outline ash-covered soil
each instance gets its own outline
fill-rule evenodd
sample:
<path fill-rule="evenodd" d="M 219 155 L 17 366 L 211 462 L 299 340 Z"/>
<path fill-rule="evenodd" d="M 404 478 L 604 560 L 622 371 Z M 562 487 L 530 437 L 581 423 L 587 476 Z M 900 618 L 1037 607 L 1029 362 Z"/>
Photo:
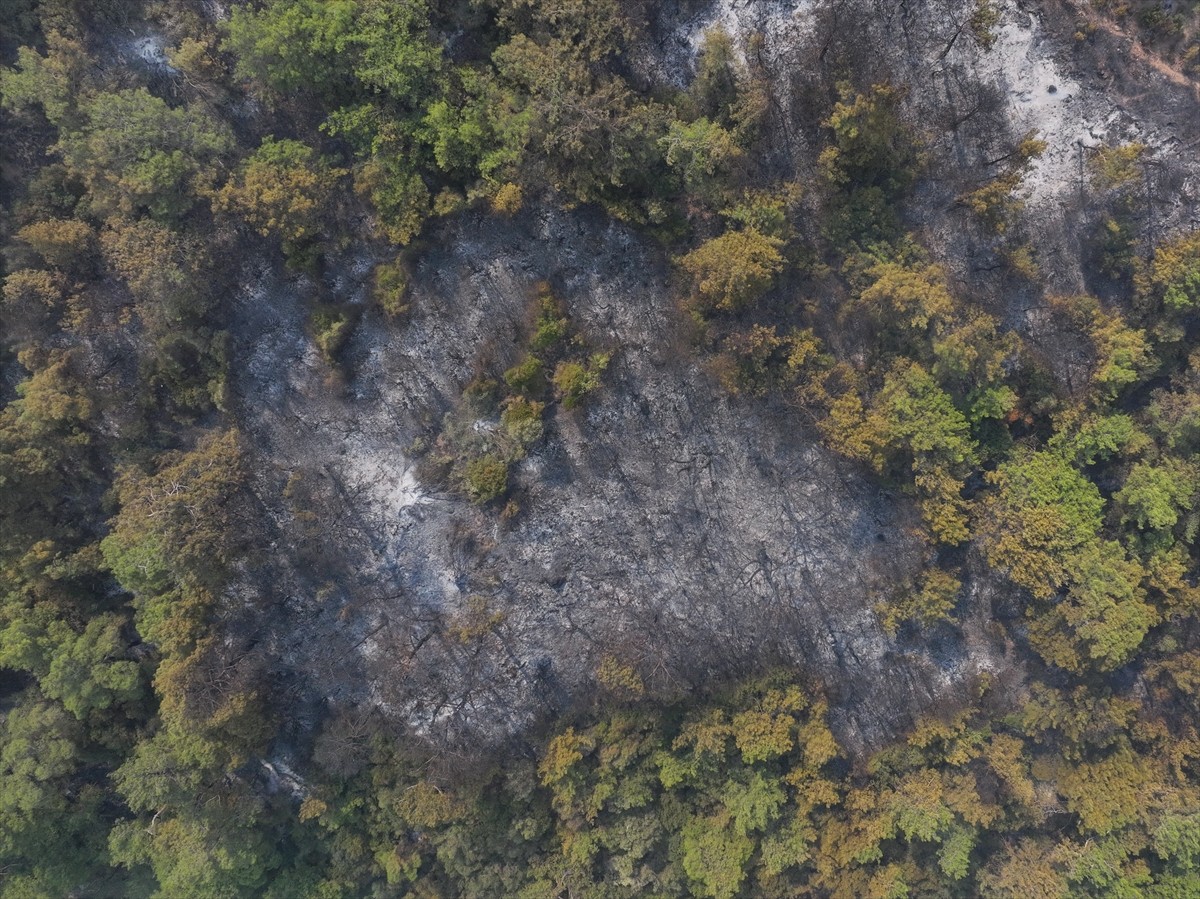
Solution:
<path fill-rule="evenodd" d="M 257 492 L 278 530 L 269 563 L 246 578 L 277 597 L 266 627 L 274 650 L 314 695 L 375 703 L 435 733 L 505 735 L 572 701 L 608 654 L 636 667 L 656 690 L 701 687 L 709 678 L 781 658 L 800 664 L 827 683 L 848 737 L 870 742 L 890 732 L 955 684 L 994 664 L 994 648 L 950 634 L 936 652 L 900 646 L 881 632 L 871 605 L 920 563 L 893 500 L 823 450 L 796 411 L 731 401 L 677 337 L 684 323 L 671 298 L 662 259 L 636 235 L 593 214 L 541 212 L 508 224 L 474 216 L 446 226 L 418 265 L 412 317 L 395 324 L 367 310 L 348 349 L 344 382 L 332 377 L 303 334 L 304 311 L 319 285 L 258 273 L 239 299 L 240 417 L 259 458 Z M 615 351 L 603 388 L 583 409 L 552 411 L 546 436 L 516 471 L 520 513 L 509 522 L 455 494 L 422 486 L 415 477 L 414 440 L 428 439 L 471 377 L 511 365 L 523 345 L 534 281 L 548 279 L 591 344 Z M 350 278 L 338 286 L 352 295 L 363 288 Z"/>

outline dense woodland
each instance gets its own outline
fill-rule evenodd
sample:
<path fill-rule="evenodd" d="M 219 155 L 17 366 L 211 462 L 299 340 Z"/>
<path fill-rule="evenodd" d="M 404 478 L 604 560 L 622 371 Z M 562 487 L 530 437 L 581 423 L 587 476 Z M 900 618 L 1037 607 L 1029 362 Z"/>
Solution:
<path fill-rule="evenodd" d="M 687 87 L 649 82 L 624 63 L 647 15 L 636 0 L 267 0 L 227 5 L 168 0 L 8 0 L 0 26 L 3 281 L 0 434 L 0 894 L 5 897 L 780 896 L 1190 897 L 1200 895 L 1200 590 L 1197 567 L 1200 530 L 1200 233 L 1145 233 L 1147 145 L 1107 145 L 1088 156 L 1086 178 L 1096 226 L 1086 237 L 1098 295 L 1042 296 L 1045 326 L 1078 364 L 1067 371 L 949 277 L 910 211 L 932 164 L 925 123 L 910 115 L 904 86 L 863 76 L 836 42 L 805 101 L 817 150 L 802 173 L 779 160 L 774 88 L 748 47 L 712 30 Z M 828 729 L 823 691 L 800 671 L 773 668 L 697 695 L 660 696 L 628 662 L 610 657 L 595 674 L 595 695 L 511 745 L 476 753 L 425 741 L 378 710 L 333 708 L 302 748 L 303 770 L 282 773 L 266 762 L 289 706 L 266 660 L 226 636 L 248 600 L 226 587 L 260 552 L 243 442 L 227 396 L 229 257 L 251 251 L 282 257 L 294 271 L 320 271 L 329 253 L 366 239 L 391 249 L 374 274 L 375 302 L 403 328 L 411 263 L 435 220 L 457 215 L 511 216 L 533 203 L 594 206 L 658 242 L 677 273 L 680 327 L 711 376 L 747 403 L 784 407 L 860 473 L 906 497 L 928 550 L 924 572 L 874 609 L 891 633 L 952 626 L 974 571 L 992 570 L 1017 596 L 1018 610 L 996 625 L 1026 661 L 1022 686 L 979 678 L 970 702 L 931 715 L 887 747 L 850 754 Z M 549 286 L 529 298 L 536 328 L 521 363 L 473 383 L 428 452 L 444 483 L 498 517 L 521 514 L 508 495 L 508 467 L 542 440 L 545 410 L 585 405 L 604 390 L 611 349 L 587 346 Z M 990 246 L 1007 276 L 1037 289 L 1041 264 L 1023 216 L 1021 184 L 1046 144 L 1021 134 L 959 196 L 953 214 Z M 1185 77 L 1197 77 L 1196 5 L 1095 2 L 1098 21 L 1138 31 L 1145 47 Z M 311 310 L 310 335 L 334 371 L 357 312 L 328 303 Z M 1000 10 L 986 0 L 958 9 L 958 39 L 990 47 Z M 119 43 L 147 30 L 163 37 L 165 60 L 142 68 L 121 61 Z M 485 442 L 471 432 L 472 403 L 501 410 L 502 430 Z M 494 623 L 483 608 L 451 625 L 465 645 Z"/>

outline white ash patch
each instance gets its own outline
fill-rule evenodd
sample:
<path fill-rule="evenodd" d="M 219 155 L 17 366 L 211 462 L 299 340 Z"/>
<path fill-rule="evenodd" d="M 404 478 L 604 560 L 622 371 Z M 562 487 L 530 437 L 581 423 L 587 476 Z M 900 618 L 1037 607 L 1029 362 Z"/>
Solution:
<path fill-rule="evenodd" d="M 246 364 L 256 386 L 256 393 L 260 399 L 275 403 L 281 402 L 290 388 L 290 375 L 294 376 L 298 369 L 311 369 L 320 362 L 319 353 L 300 329 L 295 331 L 283 328 L 265 328 L 251 335 L 248 342 L 251 347 Z M 268 273 L 259 271 L 253 274 L 243 284 L 240 301 L 258 308 L 273 302 L 269 289 Z"/>
<path fill-rule="evenodd" d="M 1048 146 L 1026 177 L 1024 191 L 1032 203 L 1060 200 L 1080 190 L 1086 174 L 1084 165 L 1089 152 L 1100 146 L 1136 140 L 1152 146 L 1164 145 L 1165 138 L 1131 117 L 1103 92 L 1084 88 L 1052 53 L 1052 43 L 1035 16 L 1012 6 L 1005 11 L 1003 24 L 998 28 L 996 46 L 981 55 L 976 66 L 982 78 L 996 83 L 1006 93 L 1014 131 L 1034 131 Z"/>
<path fill-rule="evenodd" d="M 266 777 L 268 793 L 274 794 L 286 790 L 294 799 L 303 799 L 308 793 L 307 785 L 301 777 L 280 759 L 267 760 L 263 758 L 260 762 Z"/>
<path fill-rule="evenodd" d="M 386 630 L 382 622 L 374 622 L 368 635 L 357 645 L 357 650 L 363 657 L 373 660 L 385 658 L 390 650 L 394 650 L 395 647 L 380 637 L 381 632 Z M 376 698 L 382 707 L 386 701 L 376 693 Z"/>
<path fill-rule="evenodd" d="M 703 48 L 706 34 L 713 29 L 722 29 L 733 38 L 735 53 L 744 60 L 744 43 L 753 34 L 763 34 L 767 54 L 773 56 L 788 48 L 795 46 L 810 29 L 809 15 L 817 0 L 717 0 L 713 3 L 696 4 L 696 12 L 674 27 L 658 50 L 662 57 L 661 75 L 678 87 L 685 87 L 694 72 L 696 58 Z"/>
<path fill-rule="evenodd" d="M 397 434 L 396 445 L 368 439 L 360 434 L 350 434 L 341 448 L 343 454 L 337 466 L 347 489 L 353 496 L 367 498 L 371 510 L 382 523 L 395 523 L 404 512 L 414 506 L 429 502 L 430 498 L 420 486 L 409 462 L 398 446 L 400 439 Z"/>
<path fill-rule="evenodd" d="M 1040 27 L 1034 18 L 1014 9 L 1006 12 L 1006 21 L 998 28 L 996 45 L 980 58 L 981 74 L 997 82 L 1008 96 L 1011 117 L 1018 131 L 1035 131 L 1047 145 L 1045 153 L 1036 162 L 1025 183 L 1029 198 L 1035 202 L 1052 199 L 1078 187 L 1083 149 L 1101 145 L 1115 111 L 1086 97 L 1078 81 L 1065 72 L 1052 55 Z"/>
<path fill-rule="evenodd" d="M 152 33 L 133 38 L 126 46 L 126 54 L 155 70 L 164 74 L 176 75 L 180 74 L 180 70 L 172 66 L 167 55 L 163 37 L 157 34 Z"/>
<path fill-rule="evenodd" d="M 234 103 L 229 107 L 232 114 L 241 119 L 246 120 L 254 120 L 260 118 L 264 112 L 264 108 L 260 101 L 249 95 Z"/>
<path fill-rule="evenodd" d="M 330 289 L 348 305 L 365 305 L 370 298 L 371 275 L 376 263 L 375 255 L 363 251 L 353 258 L 329 280 Z"/>
<path fill-rule="evenodd" d="M 229 11 L 225 3 L 215 0 L 203 0 L 202 5 L 203 15 L 210 20 L 216 22 L 222 22 L 229 20 Z"/>
<path fill-rule="evenodd" d="M 715 28 L 722 29 L 735 38 L 735 44 L 739 44 L 752 34 L 761 33 L 771 43 L 795 29 L 814 5 L 814 0 L 719 0 L 700 15 L 685 23 L 680 30 L 682 36 L 695 54 L 702 50 L 706 33 Z"/>

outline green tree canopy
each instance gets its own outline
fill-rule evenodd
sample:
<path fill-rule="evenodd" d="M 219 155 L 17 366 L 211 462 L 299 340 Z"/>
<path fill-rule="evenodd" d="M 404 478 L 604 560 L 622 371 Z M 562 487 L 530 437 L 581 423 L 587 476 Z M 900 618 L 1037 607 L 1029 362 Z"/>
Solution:
<path fill-rule="evenodd" d="M 1012 580 L 1041 598 L 1049 597 L 1066 581 L 1069 561 L 1074 553 L 1094 546 L 1101 528 L 1104 503 L 1096 486 L 1058 454 L 1044 451 L 1018 455 L 987 476 L 995 491 L 981 505 L 976 521 L 976 531 L 989 562 L 1005 571 Z"/>
<path fill-rule="evenodd" d="M 88 205 L 96 215 L 132 215 L 144 210 L 158 218 L 169 219 L 184 215 L 195 203 L 202 183 L 212 175 L 211 164 L 233 146 L 229 128 L 198 109 L 171 107 L 143 87 L 95 95 L 82 107 L 83 121 L 79 128 L 61 133 L 58 150 L 68 167 L 84 181 L 89 192 Z"/>

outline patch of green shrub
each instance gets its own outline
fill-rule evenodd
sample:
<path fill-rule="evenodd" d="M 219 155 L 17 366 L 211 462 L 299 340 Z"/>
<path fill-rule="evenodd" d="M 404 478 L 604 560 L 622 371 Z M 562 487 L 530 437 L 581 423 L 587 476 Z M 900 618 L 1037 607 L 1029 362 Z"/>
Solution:
<path fill-rule="evenodd" d="M 501 423 L 507 435 L 523 449 L 533 444 L 542 436 L 544 429 L 542 418 L 545 404 L 520 396 L 513 396 L 506 401 L 501 417 Z"/>
<path fill-rule="evenodd" d="M 544 386 L 544 367 L 542 361 L 532 354 L 527 354 L 521 362 L 507 370 L 504 374 L 504 380 L 510 389 L 522 394 L 529 395 L 539 392 Z"/>
<path fill-rule="evenodd" d="M 310 325 L 314 342 L 327 362 L 333 363 L 352 332 L 354 321 L 347 311 L 331 306 L 323 305 L 316 308 L 310 316 Z"/>
<path fill-rule="evenodd" d="M 593 354 L 586 365 L 575 361 L 563 362 L 558 365 L 552 379 L 557 394 L 565 409 L 575 409 L 587 394 L 598 388 L 600 384 L 600 376 L 610 361 L 610 355 L 605 353 Z"/>
<path fill-rule="evenodd" d="M 508 490 L 508 465 L 502 458 L 490 454 L 470 461 L 465 467 L 465 488 L 474 501 L 480 504 L 485 504 L 502 496 Z"/>
<path fill-rule="evenodd" d="M 407 312 L 409 308 L 408 297 L 411 285 L 408 271 L 403 262 L 398 259 L 390 263 L 381 264 L 375 268 L 373 283 L 373 299 L 389 317 L 395 317 Z"/>

